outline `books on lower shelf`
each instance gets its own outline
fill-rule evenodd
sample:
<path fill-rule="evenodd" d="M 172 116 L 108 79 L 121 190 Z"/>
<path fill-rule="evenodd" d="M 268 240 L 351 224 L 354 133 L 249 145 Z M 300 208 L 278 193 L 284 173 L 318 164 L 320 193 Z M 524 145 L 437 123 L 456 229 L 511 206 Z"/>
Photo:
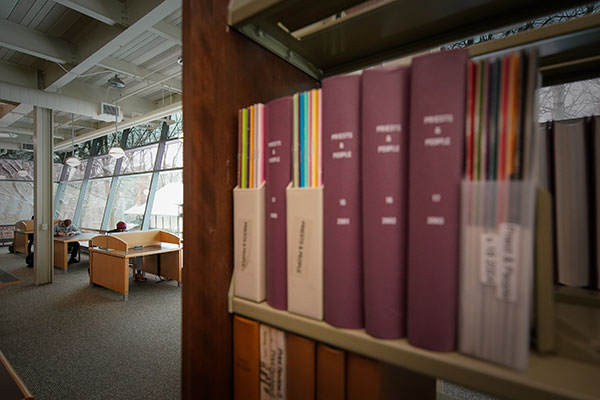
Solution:
<path fill-rule="evenodd" d="M 291 400 L 330 399 L 362 399 L 387 400 L 396 399 L 401 394 L 410 398 L 429 399 L 435 398 L 435 379 L 427 377 L 340 349 L 239 316 L 234 316 L 234 399 L 264 399 L 268 400 L 285 399 Z"/>

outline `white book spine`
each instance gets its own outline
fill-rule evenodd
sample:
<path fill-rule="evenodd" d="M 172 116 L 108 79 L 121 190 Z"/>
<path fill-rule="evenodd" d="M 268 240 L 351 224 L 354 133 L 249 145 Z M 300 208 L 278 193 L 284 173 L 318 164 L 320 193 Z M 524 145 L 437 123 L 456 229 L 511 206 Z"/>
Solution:
<path fill-rule="evenodd" d="M 323 187 L 311 188 L 293 188 L 290 183 L 286 191 L 287 213 L 287 235 L 288 311 L 311 318 L 319 320 L 323 320 Z"/>
<path fill-rule="evenodd" d="M 259 332 L 260 340 L 260 366 L 259 370 L 260 390 L 260 400 L 272 400 L 272 384 L 273 380 L 272 367 L 272 359 L 271 354 L 272 350 L 271 337 L 271 330 L 273 329 L 266 325 L 260 324 Z"/>
<path fill-rule="evenodd" d="M 234 294 L 239 297 L 258 302 L 262 301 L 266 298 L 265 263 L 265 189 L 264 182 L 258 189 L 244 189 L 234 188 Z"/>

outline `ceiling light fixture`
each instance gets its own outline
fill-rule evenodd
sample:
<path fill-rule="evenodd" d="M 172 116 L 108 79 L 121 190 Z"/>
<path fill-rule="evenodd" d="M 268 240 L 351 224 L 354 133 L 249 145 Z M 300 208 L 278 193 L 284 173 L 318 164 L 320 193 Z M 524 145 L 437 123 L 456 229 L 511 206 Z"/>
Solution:
<path fill-rule="evenodd" d="M 74 128 L 75 130 L 74 123 L 74 114 L 72 114 L 72 143 L 72 154 L 65 162 L 68 166 L 73 167 L 73 168 L 78 166 L 82 163 L 81 162 L 76 156 L 75 158 L 74 151 L 75 147 L 74 146 Z"/>
<path fill-rule="evenodd" d="M 119 114 L 118 101 L 118 89 L 126 87 L 125 86 L 124 82 L 116 75 L 107 81 L 108 86 L 115 88 L 115 139 L 118 134 L 118 118 Z M 124 155 L 124 150 L 119 146 L 115 146 L 110 149 L 108 154 L 112 157 L 116 159 L 122 158 Z"/>

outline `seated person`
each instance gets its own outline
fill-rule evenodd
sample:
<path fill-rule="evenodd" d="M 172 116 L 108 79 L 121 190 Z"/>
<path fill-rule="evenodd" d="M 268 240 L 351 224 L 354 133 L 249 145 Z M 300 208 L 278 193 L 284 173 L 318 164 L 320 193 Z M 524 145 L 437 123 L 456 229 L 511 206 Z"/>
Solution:
<path fill-rule="evenodd" d="M 31 251 L 33 243 L 34 243 L 34 235 L 33 233 L 29 233 L 28 236 L 28 247 L 27 254 L 29 254 L 33 251 Z M 32 215 L 31 220 L 34 220 L 34 216 L 33 217 Z"/>
<path fill-rule="evenodd" d="M 136 268 L 137 265 L 141 264 L 141 258 L 139 257 L 133 258 L 134 280 L 139 281 L 146 281 L 146 280 L 140 267 Z M 107 231 L 107 233 L 112 233 L 127 232 L 127 226 L 124 221 L 120 221 L 116 224 L 116 228 L 111 230 Z"/>
<path fill-rule="evenodd" d="M 107 231 L 107 233 L 111 233 L 126 232 L 127 230 L 127 226 L 125 222 L 121 221 L 120 221 L 116 224 L 116 228 L 111 230 Z"/>
<path fill-rule="evenodd" d="M 71 219 L 66 219 L 54 225 L 54 236 L 63 237 L 72 236 L 82 233 L 75 225 L 73 225 Z M 72 242 L 68 244 L 68 248 L 71 252 L 71 257 L 68 262 L 71 263 L 77 263 L 78 261 L 76 257 L 79 250 L 80 246 L 79 242 Z"/>

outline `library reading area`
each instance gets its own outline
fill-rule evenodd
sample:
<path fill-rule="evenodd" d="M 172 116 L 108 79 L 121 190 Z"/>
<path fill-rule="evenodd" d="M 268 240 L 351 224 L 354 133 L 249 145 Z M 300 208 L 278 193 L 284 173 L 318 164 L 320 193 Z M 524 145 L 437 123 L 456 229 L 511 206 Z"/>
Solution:
<path fill-rule="evenodd" d="M 600 71 L 600 3 L 583 1 L 481 0 L 466 2 L 375 0 L 363 1 L 269 0 L 5 0 L 0 6 L 0 245 L 0 367 L 0 399 L 233 399 L 237 400 L 488 399 L 600 399 Z"/>

